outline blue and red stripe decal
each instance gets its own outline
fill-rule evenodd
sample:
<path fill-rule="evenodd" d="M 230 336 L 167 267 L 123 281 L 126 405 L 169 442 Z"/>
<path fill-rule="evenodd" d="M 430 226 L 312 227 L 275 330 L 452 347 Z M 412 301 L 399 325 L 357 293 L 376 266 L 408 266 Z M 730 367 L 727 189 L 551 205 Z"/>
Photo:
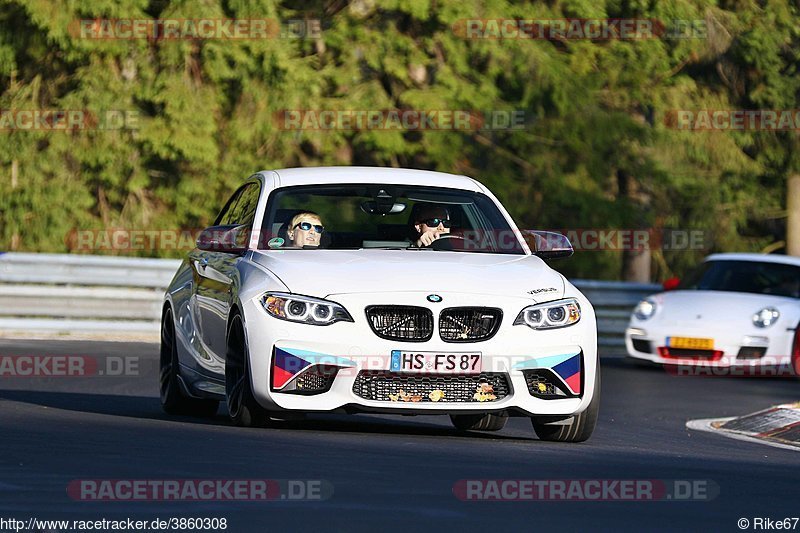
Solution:
<path fill-rule="evenodd" d="M 570 358 L 556 365 L 552 369 L 557 375 L 563 379 L 566 384 L 574 394 L 581 394 L 581 366 L 580 355 L 576 354 Z"/>
<path fill-rule="evenodd" d="M 272 389 L 277 390 L 283 388 L 296 376 L 311 365 L 346 367 L 357 367 L 357 363 L 350 359 L 333 355 L 320 353 L 302 349 L 275 346 L 272 364 L 271 381 Z"/>
<path fill-rule="evenodd" d="M 272 388 L 279 389 L 283 387 L 295 376 L 312 363 L 281 348 L 276 347 L 274 355 L 272 373 Z"/>
<path fill-rule="evenodd" d="M 580 352 L 569 353 L 533 358 L 514 365 L 514 370 L 524 370 L 541 368 L 552 370 L 567 386 L 573 394 L 578 395 L 582 394 L 582 364 Z"/>

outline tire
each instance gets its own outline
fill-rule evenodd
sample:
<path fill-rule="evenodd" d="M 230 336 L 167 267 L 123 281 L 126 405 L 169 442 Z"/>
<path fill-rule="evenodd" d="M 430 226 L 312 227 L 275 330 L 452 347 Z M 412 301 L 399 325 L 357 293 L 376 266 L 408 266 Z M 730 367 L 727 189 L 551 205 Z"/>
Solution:
<path fill-rule="evenodd" d="M 791 359 L 791 365 L 794 377 L 796 378 L 800 377 L 800 324 L 795 331 Z"/>
<path fill-rule="evenodd" d="M 252 391 L 251 372 L 249 362 L 249 358 L 243 323 L 240 314 L 236 313 L 232 317 L 229 324 L 227 336 L 227 346 L 225 370 L 226 392 L 226 398 L 230 419 L 236 426 L 245 427 L 267 427 L 270 422 L 269 412 L 259 405 L 254 396 Z"/>
<path fill-rule="evenodd" d="M 590 438 L 595 428 L 599 413 L 600 397 L 600 368 L 598 364 L 595 379 L 593 397 L 588 407 L 582 412 L 556 424 L 544 422 L 542 418 L 532 416 L 531 420 L 534 431 L 540 440 L 556 442 L 583 442 Z"/>
<path fill-rule="evenodd" d="M 503 415 L 487 414 L 483 415 L 479 414 L 471 415 L 450 415 L 452 424 L 458 429 L 465 431 L 469 430 L 490 431 L 498 431 L 503 429 L 508 419 L 508 415 Z"/>
<path fill-rule="evenodd" d="M 179 379 L 179 363 L 174 323 L 171 307 L 166 307 L 162 318 L 160 356 L 160 370 L 159 375 L 160 397 L 162 408 L 165 412 L 171 415 L 180 415 L 206 417 L 212 417 L 216 414 L 219 404 L 218 400 L 192 398 L 185 395 L 181 387 Z"/>

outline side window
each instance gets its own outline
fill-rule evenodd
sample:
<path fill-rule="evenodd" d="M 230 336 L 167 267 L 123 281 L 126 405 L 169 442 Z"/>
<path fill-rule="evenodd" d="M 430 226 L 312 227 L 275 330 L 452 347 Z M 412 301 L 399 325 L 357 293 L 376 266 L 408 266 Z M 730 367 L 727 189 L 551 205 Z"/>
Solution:
<path fill-rule="evenodd" d="M 260 193 L 260 187 L 258 183 L 248 183 L 236 191 L 218 217 L 214 225 L 239 225 L 252 224 L 257 206 Z"/>
<path fill-rule="evenodd" d="M 217 217 L 214 223 L 215 226 L 222 225 L 226 225 L 230 224 L 231 216 L 234 211 L 239 198 L 242 192 L 243 188 L 240 188 L 233 194 Z"/>
<path fill-rule="evenodd" d="M 250 183 L 244 187 L 236 205 L 233 224 L 244 225 L 248 225 L 252 226 L 260 194 L 260 186 L 256 183 Z"/>

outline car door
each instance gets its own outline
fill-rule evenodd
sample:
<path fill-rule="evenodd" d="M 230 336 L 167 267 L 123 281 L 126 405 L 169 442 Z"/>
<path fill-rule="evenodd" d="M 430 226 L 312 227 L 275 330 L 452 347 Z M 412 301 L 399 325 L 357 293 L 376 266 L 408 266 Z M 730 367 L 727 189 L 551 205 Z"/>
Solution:
<path fill-rule="evenodd" d="M 192 252 L 190 259 L 194 273 L 193 300 L 196 310 L 197 322 L 206 356 L 219 362 L 224 361 L 226 346 L 226 329 L 232 294 L 232 288 L 237 274 L 236 269 L 237 263 L 241 258 L 240 254 L 232 253 L 204 251 L 197 249 Z M 246 184 L 236 191 L 216 220 L 214 225 L 245 225 L 252 228 L 256 208 L 260 193 L 260 184 L 254 181 Z"/>

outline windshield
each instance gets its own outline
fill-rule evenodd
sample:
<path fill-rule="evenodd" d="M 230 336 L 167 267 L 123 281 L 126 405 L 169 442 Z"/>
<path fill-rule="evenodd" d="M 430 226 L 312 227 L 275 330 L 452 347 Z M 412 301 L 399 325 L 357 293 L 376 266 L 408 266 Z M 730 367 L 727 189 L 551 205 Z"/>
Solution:
<path fill-rule="evenodd" d="M 706 262 L 688 276 L 680 285 L 678 289 L 691 290 L 712 290 L 774 295 L 800 298 L 800 267 L 792 265 L 779 263 L 751 261 L 724 260 Z"/>
<path fill-rule="evenodd" d="M 270 197 L 265 215 L 259 249 L 359 249 L 366 248 L 409 250 L 452 251 L 482 253 L 525 254 L 519 239 L 493 201 L 485 195 L 473 192 L 431 187 L 378 184 L 291 186 L 276 190 Z"/>

